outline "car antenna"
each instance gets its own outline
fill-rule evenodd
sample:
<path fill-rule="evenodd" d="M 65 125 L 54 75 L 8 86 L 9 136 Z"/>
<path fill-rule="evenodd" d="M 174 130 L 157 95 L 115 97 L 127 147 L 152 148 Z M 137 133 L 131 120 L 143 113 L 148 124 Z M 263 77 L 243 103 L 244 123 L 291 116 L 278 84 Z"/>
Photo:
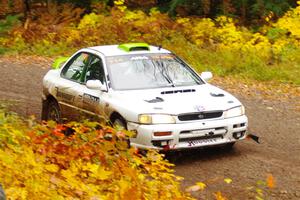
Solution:
<path fill-rule="evenodd" d="M 161 50 L 162 46 L 163 45 L 159 45 L 158 48 L 158 50 Z"/>

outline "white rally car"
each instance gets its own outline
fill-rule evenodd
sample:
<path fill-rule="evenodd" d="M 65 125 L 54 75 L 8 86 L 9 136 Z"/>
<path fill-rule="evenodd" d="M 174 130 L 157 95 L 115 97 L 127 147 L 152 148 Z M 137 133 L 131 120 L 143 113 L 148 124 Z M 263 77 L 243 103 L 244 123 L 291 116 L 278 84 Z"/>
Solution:
<path fill-rule="evenodd" d="M 115 125 L 121 126 L 135 133 L 134 137 L 130 139 L 130 145 L 140 148 L 167 149 L 175 150 L 216 145 L 223 145 L 232 146 L 235 142 L 246 138 L 248 122 L 244 107 L 239 100 L 230 94 L 206 82 L 213 76 L 210 72 L 203 72 L 200 76 L 182 60 L 168 50 L 143 43 L 128 43 L 130 44 L 90 47 L 79 50 L 65 62 L 62 67 L 50 70 L 43 79 L 43 103 L 42 120 L 54 120 L 60 122 L 65 118 L 69 120 L 77 120 L 83 117 L 105 119 Z"/>

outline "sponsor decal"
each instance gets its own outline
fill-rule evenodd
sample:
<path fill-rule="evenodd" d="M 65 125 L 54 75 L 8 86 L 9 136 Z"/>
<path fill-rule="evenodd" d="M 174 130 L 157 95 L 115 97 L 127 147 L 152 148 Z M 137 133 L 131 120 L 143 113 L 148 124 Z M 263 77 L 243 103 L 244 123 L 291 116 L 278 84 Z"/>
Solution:
<path fill-rule="evenodd" d="M 189 147 L 197 145 L 206 144 L 213 143 L 217 142 L 217 139 L 213 138 L 209 139 L 197 140 L 188 141 L 188 145 Z"/>
<path fill-rule="evenodd" d="M 149 58 L 145 56 L 134 56 L 136 57 L 131 57 L 131 60 L 148 60 Z"/>
<path fill-rule="evenodd" d="M 94 104 L 95 103 L 99 103 L 100 102 L 100 98 L 86 93 L 84 93 L 83 96 L 83 103 Z"/>

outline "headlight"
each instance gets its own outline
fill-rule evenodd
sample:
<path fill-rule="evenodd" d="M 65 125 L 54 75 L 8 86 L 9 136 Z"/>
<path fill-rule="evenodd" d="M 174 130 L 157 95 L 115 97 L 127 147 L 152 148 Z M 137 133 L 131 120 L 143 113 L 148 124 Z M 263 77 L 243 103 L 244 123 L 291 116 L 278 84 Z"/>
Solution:
<path fill-rule="evenodd" d="M 174 117 L 170 115 L 160 114 L 142 114 L 138 116 L 139 123 L 144 124 L 168 124 L 175 123 L 176 121 Z"/>
<path fill-rule="evenodd" d="M 237 106 L 239 107 L 235 107 L 228 110 L 224 112 L 224 118 L 229 118 L 241 116 L 245 114 L 245 110 L 244 106 Z"/>

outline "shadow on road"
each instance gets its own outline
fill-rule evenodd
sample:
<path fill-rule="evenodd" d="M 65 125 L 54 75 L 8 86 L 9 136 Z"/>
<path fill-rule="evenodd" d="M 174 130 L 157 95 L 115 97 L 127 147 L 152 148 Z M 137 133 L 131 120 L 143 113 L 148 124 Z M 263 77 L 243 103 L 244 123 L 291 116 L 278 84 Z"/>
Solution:
<path fill-rule="evenodd" d="M 195 149 L 185 151 L 181 151 L 171 152 L 165 154 L 167 160 L 169 160 L 169 161 L 177 166 L 184 165 L 187 163 L 190 165 L 191 163 L 196 162 L 202 161 L 203 162 L 216 160 L 229 158 L 238 157 L 247 153 L 243 151 L 242 153 L 241 148 L 237 147 L 230 148 L 222 147 L 211 147 L 207 148 Z"/>

